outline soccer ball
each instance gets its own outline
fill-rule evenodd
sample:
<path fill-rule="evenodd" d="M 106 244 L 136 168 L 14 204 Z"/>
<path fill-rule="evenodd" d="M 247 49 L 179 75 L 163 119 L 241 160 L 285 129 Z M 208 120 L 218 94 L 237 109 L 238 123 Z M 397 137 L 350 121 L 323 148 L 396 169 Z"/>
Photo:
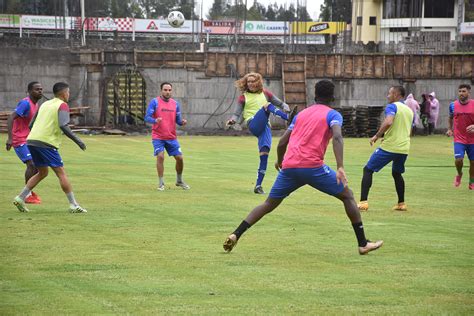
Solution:
<path fill-rule="evenodd" d="M 181 27 L 184 23 L 185 19 L 183 14 L 179 11 L 171 11 L 168 15 L 167 19 L 170 26 L 177 28 Z"/>

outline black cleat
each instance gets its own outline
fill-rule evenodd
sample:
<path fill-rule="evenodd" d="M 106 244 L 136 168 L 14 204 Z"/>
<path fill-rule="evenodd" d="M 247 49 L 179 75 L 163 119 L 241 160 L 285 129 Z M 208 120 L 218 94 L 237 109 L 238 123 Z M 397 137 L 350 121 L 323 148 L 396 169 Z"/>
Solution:
<path fill-rule="evenodd" d="M 257 194 L 265 194 L 265 193 L 261 185 L 257 185 L 254 189 L 254 193 Z"/>

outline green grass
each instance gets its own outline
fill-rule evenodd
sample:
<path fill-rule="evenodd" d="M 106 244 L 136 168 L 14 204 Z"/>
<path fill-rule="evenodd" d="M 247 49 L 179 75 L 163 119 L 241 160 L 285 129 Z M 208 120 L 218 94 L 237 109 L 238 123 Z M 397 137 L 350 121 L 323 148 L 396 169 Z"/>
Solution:
<path fill-rule="evenodd" d="M 174 159 L 166 158 L 165 179 L 169 190 L 158 192 L 154 158 L 149 137 L 121 137 L 83 136 L 88 148 L 84 153 L 65 137 L 61 153 L 77 199 L 88 210 L 89 214 L 69 214 L 67 201 L 53 173 L 34 190 L 44 199 L 42 205 L 32 206 L 29 214 L 19 213 L 10 202 L 23 186 L 23 167 L 13 152 L 1 151 L 0 158 L 0 314 L 258 314 L 474 314 L 474 239 L 473 234 L 474 192 L 467 189 L 467 175 L 461 188 L 452 188 L 454 172 L 451 142 L 445 137 L 414 137 L 405 175 L 409 211 L 404 213 L 390 211 L 397 198 L 389 167 L 375 175 L 370 197 L 370 212 L 362 214 L 368 238 L 385 240 L 385 247 L 367 256 L 359 256 L 352 228 L 338 200 L 306 187 L 294 193 L 275 211 L 249 230 L 231 254 L 224 254 L 221 244 L 253 207 L 265 199 L 252 193 L 257 164 L 256 141 L 250 137 L 180 137 L 185 157 L 184 179 L 193 187 L 188 192 L 174 187 Z M 355 196 L 359 195 L 362 169 L 373 150 L 366 139 L 347 139 L 345 151 L 346 170 Z M 276 176 L 273 151 L 264 186 L 268 192 Z M 326 157 L 329 165 L 334 166 L 333 154 L 330 149 Z M 0 135 L 0 143 L 4 144 L 6 135 Z"/>

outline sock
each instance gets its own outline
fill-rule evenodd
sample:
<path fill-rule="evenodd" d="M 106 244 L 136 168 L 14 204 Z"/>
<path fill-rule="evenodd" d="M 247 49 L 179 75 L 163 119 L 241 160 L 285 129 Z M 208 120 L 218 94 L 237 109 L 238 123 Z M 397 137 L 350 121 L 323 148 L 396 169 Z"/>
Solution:
<path fill-rule="evenodd" d="M 358 243 L 359 247 L 365 247 L 367 244 L 367 240 L 365 236 L 364 230 L 362 222 L 358 223 L 353 223 L 352 225 L 357 238 Z"/>
<path fill-rule="evenodd" d="M 232 233 L 236 235 L 237 239 L 238 240 L 241 236 L 247 229 L 251 227 L 251 225 L 244 220 L 237 228 L 237 229 Z"/>
<path fill-rule="evenodd" d="M 72 191 L 68 193 L 66 193 L 66 195 L 68 199 L 69 203 L 75 206 L 79 205 L 78 204 L 75 199 L 74 194 Z"/>
<path fill-rule="evenodd" d="M 159 177 L 159 186 L 160 186 L 164 185 L 164 181 L 163 177 Z"/>
<path fill-rule="evenodd" d="M 363 172 L 363 176 L 361 184 L 361 196 L 360 201 L 367 201 L 370 188 L 372 184 L 372 182 L 373 172 L 366 167 L 364 167 Z"/>
<path fill-rule="evenodd" d="M 392 172 L 392 175 L 394 179 L 395 183 L 396 190 L 398 197 L 398 203 L 400 203 L 404 202 L 405 185 L 404 180 L 401 173 L 396 172 Z"/>
<path fill-rule="evenodd" d="M 288 120 L 288 115 L 284 112 L 277 108 L 277 107 L 270 103 L 267 108 L 267 110 L 275 115 L 280 117 L 281 118 L 286 121 Z"/>
<path fill-rule="evenodd" d="M 182 179 L 182 174 L 177 174 L 177 182 L 179 183 L 183 182 Z"/>
<path fill-rule="evenodd" d="M 27 187 L 25 186 L 22 190 L 20 194 L 19 193 L 19 197 L 24 201 L 25 200 L 27 196 L 31 194 L 31 190 Z"/>
<path fill-rule="evenodd" d="M 260 155 L 260 163 L 258 171 L 256 185 L 258 186 L 262 184 L 266 172 L 268 160 L 268 155 Z"/>
<path fill-rule="evenodd" d="M 469 181 L 470 184 L 473 184 L 474 182 L 474 178 L 470 178 Z"/>

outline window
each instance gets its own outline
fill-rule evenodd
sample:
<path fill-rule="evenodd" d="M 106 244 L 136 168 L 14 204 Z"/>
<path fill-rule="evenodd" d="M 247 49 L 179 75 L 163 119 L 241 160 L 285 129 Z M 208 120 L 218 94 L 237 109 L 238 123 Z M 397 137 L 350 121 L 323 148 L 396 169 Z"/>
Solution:
<path fill-rule="evenodd" d="M 357 25 L 362 25 L 362 16 L 358 16 L 357 19 Z"/>
<path fill-rule="evenodd" d="M 375 25 L 377 24 L 376 21 L 377 20 L 375 16 L 371 16 L 369 19 L 369 24 L 371 25 Z"/>
<path fill-rule="evenodd" d="M 425 0 L 425 7 L 424 18 L 454 18 L 455 0 L 445 0 L 441 1 L 437 0 Z"/>
<path fill-rule="evenodd" d="M 423 0 L 383 0 L 383 19 L 400 18 L 411 18 L 422 17 L 422 4 Z M 431 0 L 434 2 L 444 2 L 439 0 Z"/>
<path fill-rule="evenodd" d="M 389 32 L 395 33 L 404 32 L 408 32 L 408 28 L 406 27 L 392 27 L 394 28 L 389 28 Z"/>

